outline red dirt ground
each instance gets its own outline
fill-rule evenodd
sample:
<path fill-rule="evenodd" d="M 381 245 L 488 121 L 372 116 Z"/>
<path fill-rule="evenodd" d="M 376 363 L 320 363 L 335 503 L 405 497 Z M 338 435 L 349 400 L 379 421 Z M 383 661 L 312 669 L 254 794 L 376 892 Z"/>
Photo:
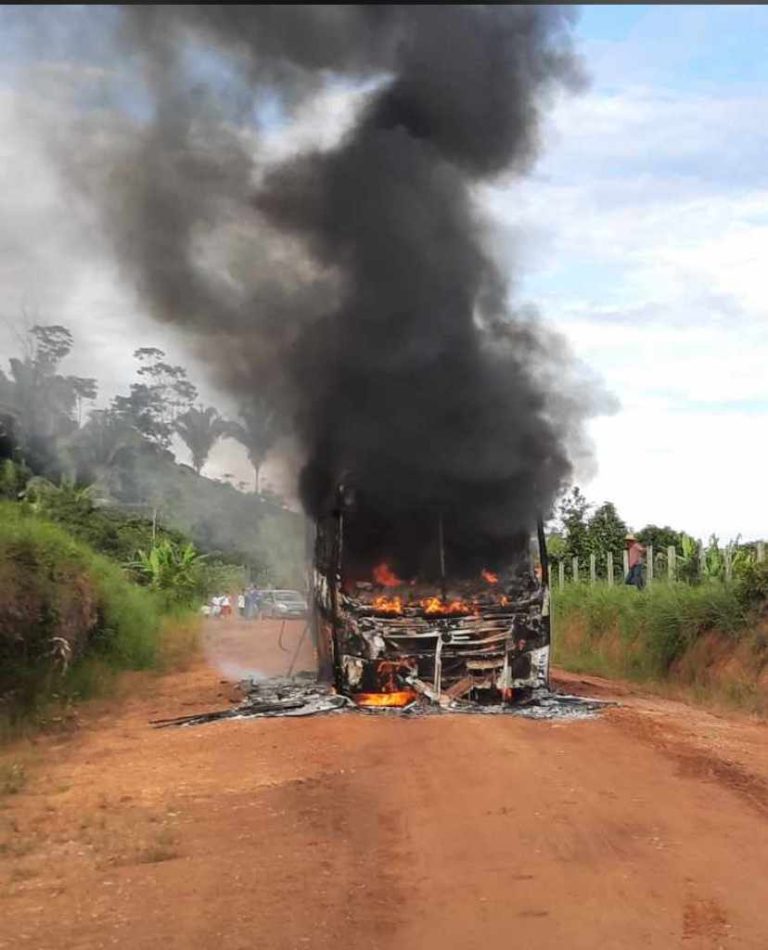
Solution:
<path fill-rule="evenodd" d="M 590 721 L 530 721 L 506 717 L 445 716 L 416 719 L 355 714 L 299 719 L 226 721 L 193 728 L 152 730 L 147 720 L 226 706 L 236 693 L 228 681 L 250 670 L 284 673 L 302 626 L 288 623 L 278 647 L 279 622 L 210 621 L 203 660 L 189 671 L 160 678 L 136 677 L 131 698 L 89 709 L 77 731 L 3 754 L 25 761 L 29 781 L 20 792 L 0 799 L 0 948 L 156 950 L 328 950 L 341 947 L 371 950 L 462 950 L 494 946 L 580 950 L 599 948 L 768 948 L 765 870 L 768 864 L 768 729 L 759 723 L 634 694 L 627 687 L 591 678 L 561 676 L 567 690 L 617 698 L 623 704 Z M 296 668 L 311 667 L 311 650 L 303 648 Z"/>

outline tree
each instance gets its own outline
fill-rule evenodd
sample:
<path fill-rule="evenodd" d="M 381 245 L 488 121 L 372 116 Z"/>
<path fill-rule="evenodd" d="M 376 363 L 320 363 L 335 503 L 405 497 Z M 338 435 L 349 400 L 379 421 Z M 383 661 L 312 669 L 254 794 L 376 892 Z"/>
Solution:
<path fill-rule="evenodd" d="M 149 380 L 149 387 L 164 397 L 164 421 L 171 421 L 188 408 L 197 396 L 197 389 L 187 378 L 186 370 L 182 367 L 165 362 L 165 353 L 161 350 L 151 347 L 146 347 L 135 350 L 134 355 L 141 363 L 138 375 Z"/>
<path fill-rule="evenodd" d="M 16 432 L 17 422 L 16 418 L 12 411 L 4 407 L 2 400 L 3 382 L 5 378 L 0 371 L 0 459 L 2 460 L 15 458 L 18 440 Z"/>
<path fill-rule="evenodd" d="M 71 351 L 74 341 L 72 334 L 67 328 L 61 325 L 35 325 L 29 330 L 23 342 L 25 353 L 24 362 L 38 367 L 41 372 L 50 375 L 54 373 L 61 362 Z"/>
<path fill-rule="evenodd" d="M 610 502 L 605 502 L 597 508 L 587 522 L 587 540 L 590 552 L 598 556 L 598 570 L 601 575 L 605 572 L 605 555 L 610 551 L 613 555 L 614 564 L 621 564 L 627 532 L 627 525 L 619 516 L 614 504 Z"/>
<path fill-rule="evenodd" d="M 242 422 L 229 422 L 225 436 L 239 441 L 245 448 L 255 473 L 255 491 L 260 492 L 260 471 L 269 450 L 274 444 L 279 433 L 277 414 L 263 398 L 256 402 L 243 407 L 239 414 Z"/>
<path fill-rule="evenodd" d="M 566 542 L 564 536 L 558 532 L 553 532 L 548 534 L 546 539 L 547 551 L 550 560 L 555 561 L 562 561 L 566 556 Z"/>
<path fill-rule="evenodd" d="M 587 526 L 587 516 L 590 506 L 585 497 L 577 485 L 563 497 L 558 508 L 558 516 L 561 524 L 565 543 L 565 556 L 569 558 L 577 557 L 581 563 L 589 556 L 590 549 Z"/>
<path fill-rule="evenodd" d="M 665 551 L 670 547 L 675 547 L 678 553 L 682 553 L 682 540 L 683 532 L 676 531 L 669 526 L 660 527 L 653 524 L 649 524 L 637 532 L 636 536 L 641 543 L 647 546 L 652 545 L 655 552 Z"/>
<path fill-rule="evenodd" d="M 70 382 L 75 399 L 75 403 L 76 421 L 78 426 L 82 425 L 83 410 L 85 401 L 91 401 L 96 399 L 98 390 L 97 383 L 94 378 L 74 377 L 68 377 Z"/>
<path fill-rule="evenodd" d="M 215 442 L 228 431 L 229 424 L 222 418 L 214 407 L 191 407 L 175 419 L 175 429 L 189 449 L 192 456 L 192 464 L 198 476 L 205 463 Z"/>
<path fill-rule="evenodd" d="M 82 414 L 83 401 L 96 397 L 96 384 L 94 379 L 61 375 L 58 371 L 60 363 L 71 351 L 73 339 L 69 329 L 59 325 L 34 325 L 22 339 L 23 356 L 9 359 L 10 376 L 0 373 L 0 412 L 5 420 L 4 429 L 11 425 L 16 434 L 18 451 L 36 471 L 50 473 L 58 469 L 62 445 L 78 427 Z"/>
<path fill-rule="evenodd" d="M 126 421 L 151 442 L 166 449 L 170 446 L 174 431 L 176 419 L 190 408 L 197 395 L 197 390 L 187 378 L 183 367 L 165 362 L 165 352 L 156 348 L 146 347 L 135 350 L 134 357 L 141 363 L 137 373 L 143 381 L 131 385 L 128 396 L 116 396 L 111 406 L 115 413 Z"/>
<path fill-rule="evenodd" d="M 144 438 L 123 418 L 113 410 L 96 410 L 91 412 L 88 421 L 73 435 L 68 447 L 68 453 L 80 478 L 90 481 L 105 481 L 108 471 L 116 465 L 121 452 L 127 449 L 140 447 Z"/>

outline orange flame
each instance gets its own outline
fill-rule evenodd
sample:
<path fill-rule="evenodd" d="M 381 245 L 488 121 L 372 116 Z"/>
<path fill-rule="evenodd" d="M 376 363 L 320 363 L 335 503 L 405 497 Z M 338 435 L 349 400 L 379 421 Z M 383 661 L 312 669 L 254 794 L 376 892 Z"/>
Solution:
<path fill-rule="evenodd" d="M 403 582 L 392 570 L 386 562 L 382 562 L 373 569 L 373 577 L 376 584 L 386 587 L 392 587 L 401 586 Z"/>
<path fill-rule="evenodd" d="M 463 614 L 473 612 L 474 606 L 468 602 L 457 599 L 445 603 L 437 597 L 430 597 L 420 601 L 420 605 L 427 615 L 444 614 Z"/>
<path fill-rule="evenodd" d="M 482 578 L 489 584 L 494 585 L 498 583 L 499 579 L 498 575 L 484 568 L 481 573 Z"/>
<path fill-rule="evenodd" d="M 381 596 L 374 599 L 371 605 L 377 612 L 393 614 L 401 614 L 403 610 L 403 605 L 400 597 L 390 598 Z"/>
<path fill-rule="evenodd" d="M 427 615 L 448 615 L 467 614 L 475 611 L 476 605 L 458 598 L 448 602 L 444 602 L 438 597 L 434 596 L 420 600 L 418 604 Z M 401 597 L 390 598 L 381 596 L 373 599 L 370 605 L 376 612 L 394 615 L 399 615 L 403 613 L 404 604 Z"/>
<path fill-rule="evenodd" d="M 385 693 L 363 693 L 353 694 L 352 698 L 355 703 L 360 706 L 377 707 L 404 707 L 417 698 L 416 693 L 409 691 L 396 691 Z"/>

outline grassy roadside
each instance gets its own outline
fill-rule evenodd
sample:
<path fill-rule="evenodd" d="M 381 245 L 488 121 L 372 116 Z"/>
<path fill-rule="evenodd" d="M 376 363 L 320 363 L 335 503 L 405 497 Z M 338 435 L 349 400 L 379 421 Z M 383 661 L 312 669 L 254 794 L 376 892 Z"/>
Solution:
<path fill-rule="evenodd" d="M 639 592 L 632 587 L 578 584 L 553 593 L 553 661 L 566 670 L 634 681 L 665 695 L 677 694 L 706 705 L 725 706 L 768 716 L 768 629 L 756 611 L 747 608 L 737 586 L 711 582 L 697 586 L 663 583 Z"/>
<path fill-rule="evenodd" d="M 159 629 L 154 663 L 150 666 L 138 667 L 119 665 L 101 656 L 85 656 L 52 685 L 50 692 L 38 692 L 33 702 L 11 714 L 5 710 L 0 716 L 0 748 L 12 746 L 20 740 L 33 739 L 41 733 L 67 733 L 78 727 L 80 709 L 90 701 L 109 699 L 120 700 L 135 691 L 136 683 L 134 677 L 138 671 L 150 676 L 160 676 L 188 668 L 199 654 L 200 619 L 194 615 L 177 616 L 164 619 Z M 0 799 L 3 793 L 4 775 L 2 762 L 0 762 Z"/>
<path fill-rule="evenodd" d="M 120 566 L 71 536 L 64 528 L 24 512 L 16 503 L 0 502 L 0 742 L 37 730 L 62 719 L 75 704 L 90 697 L 108 695 L 120 670 L 166 670 L 183 662 L 195 650 L 197 619 L 179 607 L 172 611 L 160 596 L 132 582 Z"/>

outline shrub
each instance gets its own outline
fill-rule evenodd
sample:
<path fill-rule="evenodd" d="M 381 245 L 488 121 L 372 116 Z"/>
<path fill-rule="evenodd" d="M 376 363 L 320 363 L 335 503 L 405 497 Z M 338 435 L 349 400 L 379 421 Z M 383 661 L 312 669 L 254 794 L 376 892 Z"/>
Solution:
<path fill-rule="evenodd" d="M 129 514 L 114 508 L 97 507 L 94 503 L 92 487 L 79 486 L 65 479 L 57 486 L 46 479 L 37 477 L 30 480 L 24 494 L 24 505 L 26 509 L 65 528 L 69 533 L 101 553 L 122 563 L 134 559 L 138 550 L 167 541 L 178 544 L 186 543 L 187 539 L 179 532 L 152 523 L 150 519 Z"/>
<path fill-rule="evenodd" d="M 756 607 L 765 610 L 768 603 L 768 561 L 759 562 L 751 558 L 739 562 L 735 568 L 736 588 L 741 601 L 745 608 Z"/>
<path fill-rule="evenodd" d="M 5 498 L 16 500 L 23 492 L 30 477 L 29 470 L 21 463 L 15 462 L 10 459 L 5 459 L 0 462 L 0 498 Z"/>

